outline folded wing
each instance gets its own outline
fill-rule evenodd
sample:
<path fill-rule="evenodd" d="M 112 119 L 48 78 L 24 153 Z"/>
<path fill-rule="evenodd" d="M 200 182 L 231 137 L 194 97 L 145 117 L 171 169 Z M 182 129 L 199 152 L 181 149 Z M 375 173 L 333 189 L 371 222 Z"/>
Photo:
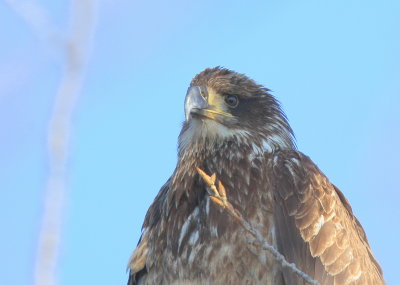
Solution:
<path fill-rule="evenodd" d="M 347 284 L 372 285 L 384 284 L 381 270 L 370 249 L 364 230 L 354 215 L 348 202 L 341 192 L 333 185 L 307 156 L 295 151 L 278 152 L 274 158 L 273 173 L 275 184 L 275 212 L 276 236 L 279 250 L 289 261 L 297 264 L 300 268 L 322 284 L 343 285 Z M 303 284 L 303 282 L 286 269 L 283 273 L 286 284 Z"/>

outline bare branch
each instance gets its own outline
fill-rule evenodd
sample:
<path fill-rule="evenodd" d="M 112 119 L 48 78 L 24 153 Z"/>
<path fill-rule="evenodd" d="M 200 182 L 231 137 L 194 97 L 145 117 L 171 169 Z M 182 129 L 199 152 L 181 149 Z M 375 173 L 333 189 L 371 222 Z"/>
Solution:
<path fill-rule="evenodd" d="M 53 24 L 51 19 L 48 13 L 44 7 L 40 5 L 37 1 L 31 0 L 4 0 L 14 11 L 15 13 L 25 21 L 27 25 L 34 33 L 40 39 L 52 44 L 57 43 L 62 40 L 61 34 L 57 27 Z"/>
<path fill-rule="evenodd" d="M 267 240 L 263 237 L 261 233 L 248 222 L 244 219 L 240 212 L 234 208 L 230 202 L 228 201 L 225 188 L 220 180 L 218 184 L 218 189 L 215 184 L 216 178 L 215 173 L 210 176 L 207 175 L 204 171 L 199 168 L 196 168 L 200 175 L 210 188 L 207 188 L 208 193 L 212 201 L 214 202 L 220 207 L 228 212 L 228 214 L 241 224 L 243 228 L 253 236 L 262 248 L 270 252 L 276 261 L 280 263 L 282 267 L 288 268 L 306 282 L 313 285 L 319 285 L 319 283 L 313 279 L 307 274 L 301 270 L 293 263 L 289 263 L 285 258 L 276 248 L 269 244 Z"/>
<path fill-rule="evenodd" d="M 69 144 L 72 114 L 77 101 L 82 84 L 88 60 L 91 43 L 95 29 L 97 6 L 97 0 L 73 0 L 70 19 L 70 32 L 66 39 L 62 39 L 61 34 L 54 25 L 45 9 L 34 0 L 5 0 L 14 11 L 22 18 L 38 37 L 52 47 L 59 43 L 64 54 L 64 72 L 56 96 L 52 116 L 50 120 L 48 134 L 49 175 L 44 200 L 44 211 L 42 219 L 35 265 L 35 285 L 52 285 L 57 283 L 56 273 L 59 255 L 59 248 L 61 237 L 61 232 L 65 203 L 67 194 L 66 179 Z"/>

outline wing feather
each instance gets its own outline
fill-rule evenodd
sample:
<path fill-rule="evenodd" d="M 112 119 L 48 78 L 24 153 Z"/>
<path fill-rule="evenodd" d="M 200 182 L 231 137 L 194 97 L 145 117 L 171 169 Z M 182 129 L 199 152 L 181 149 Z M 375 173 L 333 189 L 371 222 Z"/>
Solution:
<path fill-rule="evenodd" d="M 308 157 L 296 151 L 278 152 L 274 158 L 273 173 L 275 181 L 275 198 L 276 202 L 275 217 L 277 233 L 278 248 L 290 262 L 294 262 L 307 273 L 312 276 L 322 284 L 366 284 L 371 285 L 384 284 L 382 272 L 370 249 L 364 230 L 352 212 L 350 205 L 342 193 L 334 186 Z M 286 284 L 304 284 L 290 272 L 284 269 L 284 277 Z"/>
<path fill-rule="evenodd" d="M 130 272 L 129 276 L 128 285 L 134 285 L 139 284 L 139 279 L 147 272 L 146 265 L 147 256 L 148 248 L 148 230 L 146 227 L 143 232 L 137 247 L 133 252 L 130 258 L 128 265 Z"/>
<path fill-rule="evenodd" d="M 161 201 L 165 200 L 165 198 L 168 192 L 169 188 L 170 179 L 168 179 L 166 183 L 162 186 L 158 194 L 154 200 L 147 213 L 143 224 L 141 237 L 136 248 L 133 252 L 128 263 L 129 275 L 128 285 L 141 285 L 146 278 L 148 268 L 150 268 L 154 261 L 149 253 L 148 255 L 149 249 L 148 243 L 151 238 L 151 233 L 153 228 L 157 226 L 162 227 L 164 223 L 160 223 L 162 214 L 164 210 Z"/>

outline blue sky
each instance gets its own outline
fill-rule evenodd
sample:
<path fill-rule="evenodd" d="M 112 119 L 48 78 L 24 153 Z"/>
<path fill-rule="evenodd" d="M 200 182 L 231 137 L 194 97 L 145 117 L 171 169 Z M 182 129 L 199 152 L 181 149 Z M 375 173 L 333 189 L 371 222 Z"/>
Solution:
<path fill-rule="evenodd" d="M 85 81 L 74 116 L 68 170 L 68 194 L 63 223 L 61 253 L 58 274 L 59 284 L 125 284 L 127 277 L 125 270 L 127 261 L 139 238 L 141 225 L 148 206 L 175 167 L 177 138 L 184 117 L 183 102 L 187 87 L 192 77 L 205 68 L 219 65 L 244 73 L 272 90 L 281 103 L 296 134 L 299 149 L 311 157 L 327 175 L 345 194 L 366 231 L 374 253 L 381 264 L 388 284 L 395 284 L 400 247 L 398 243 L 400 209 L 398 205 L 400 186 L 398 177 L 400 154 L 400 36 L 399 1 L 303 1 L 152 1 L 104 0 L 99 3 L 98 21 Z M 61 56 L 57 48 L 37 38 L 23 21 L 4 2 L 0 2 L 0 33 L 3 40 L 0 46 L 0 223 L 2 230 L 0 237 L 0 284 L 33 284 L 33 267 L 43 206 L 43 196 L 48 175 L 47 130 L 55 95 L 62 73 Z M 40 1 L 60 31 L 66 31 L 69 8 L 69 1 Z"/>

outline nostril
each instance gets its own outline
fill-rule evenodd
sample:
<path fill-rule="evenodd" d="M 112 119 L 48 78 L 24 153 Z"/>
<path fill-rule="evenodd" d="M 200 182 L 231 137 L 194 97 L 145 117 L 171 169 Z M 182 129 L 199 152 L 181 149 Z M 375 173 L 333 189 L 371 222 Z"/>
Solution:
<path fill-rule="evenodd" d="M 207 89 L 205 87 L 201 86 L 199 87 L 200 91 L 200 95 L 204 98 L 207 99 L 208 95 Z"/>

